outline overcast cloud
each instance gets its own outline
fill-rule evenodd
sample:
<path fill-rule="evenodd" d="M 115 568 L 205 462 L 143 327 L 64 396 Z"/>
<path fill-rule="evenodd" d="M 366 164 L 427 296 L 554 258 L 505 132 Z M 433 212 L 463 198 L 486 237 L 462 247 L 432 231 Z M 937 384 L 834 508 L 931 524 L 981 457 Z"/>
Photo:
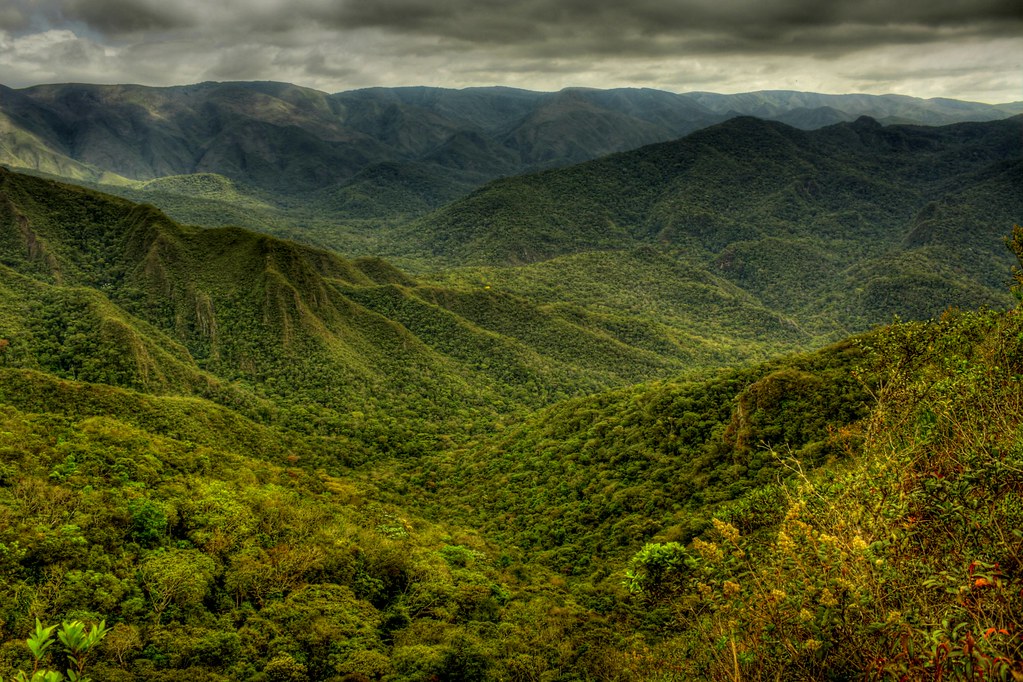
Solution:
<path fill-rule="evenodd" d="M 0 7 L 0 83 L 15 87 L 50 82 L 181 84 L 210 80 L 281 80 L 332 92 L 374 85 L 429 85 L 454 87 L 497 84 L 544 90 L 573 86 L 612 87 L 626 86 L 733 92 L 767 89 L 911 94 L 999 102 L 1023 100 L 1023 3 L 1019 0 L 497 0 L 65 0 L 2 0 Z"/>

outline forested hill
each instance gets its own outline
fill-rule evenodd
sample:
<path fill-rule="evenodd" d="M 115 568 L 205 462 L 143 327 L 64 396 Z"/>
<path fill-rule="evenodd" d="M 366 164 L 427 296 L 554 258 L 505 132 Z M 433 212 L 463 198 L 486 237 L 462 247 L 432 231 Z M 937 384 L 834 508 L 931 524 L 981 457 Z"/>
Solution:
<path fill-rule="evenodd" d="M 442 284 L 419 282 L 377 258 L 347 260 L 335 254 L 235 228 L 203 229 L 179 225 L 153 208 L 83 189 L 0 170 L 0 338 L 6 339 L 4 366 L 164 395 L 205 397 L 259 420 L 322 434 L 349 434 L 376 447 L 416 450 L 425 438 L 465 434 L 503 415 L 559 398 L 699 367 L 735 362 L 809 344 L 811 337 L 723 280 L 701 270 L 685 270 L 666 257 L 634 257 L 634 266 L 650 269 L 628 289 L 648 300 L 663 299 L 660 309 L 609 310 L 596 302 L 521 295 L 479 281 Z"/>
<path fill-rule="evenodd" d="M 1021 116 L 1001 121 L 937 127 L 885 126 L 866 118 L 809 132 L 755 118 L 738 118 L 673 141 L 615 155 L 567 168 L 499 180 L 403 229 L 411 253 L 426 251 L 451 263 L 486 265 L 525 264 L 583 251 L 633 248 L 638 244 L 673 246 L 696 258 L 699 263 L 772 306 L 803 320 L 829 314 L 851 330 L 887 320 L 894 314 L 926 318 L 948 305 L 1004 304 L 1004 282 L 1009 260 L 1002 241 L 1006 225 L 1023 218 L 1023 164 L 1020 160 Z"/>
<path fill-rule="evenodd" d="M 921 210 L 951 194 L 967 191 L 999 174 L 1017 172 L 1023 116 L 997 122 L 931 128 L 881 125 L 867 118 L 814 131 L 803 131 L 781 124 L 748 117 L 734 119 L 672 142 L 645 147 L 568 168 L 500 180 L 435 213 L 408 230 L 436 254 L 478 263 L 530 262 L 565 253 L 629 245 L 639 241 L 683 244 L 689 249 L 717 252 L 734 242 L 776 237 L 811 237 L 852 243 L 864 251 L 868 244 L 893 245 L 906 238 Z"/>

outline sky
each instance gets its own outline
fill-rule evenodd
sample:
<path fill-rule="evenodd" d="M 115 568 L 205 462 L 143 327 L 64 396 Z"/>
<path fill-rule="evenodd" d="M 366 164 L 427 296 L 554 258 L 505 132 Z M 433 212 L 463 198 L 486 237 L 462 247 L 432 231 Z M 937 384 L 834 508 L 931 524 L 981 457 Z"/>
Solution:
<path fill-rule="evenodd" d="M 0 83 L 12 87 L 61 82 L 126 83 L 161 86 L 211 81 L 277 80 L 333 92 L 373 86 L 425 85 L 455 88 L 498 85 L 550 91 L 568 87 L 649 87 L 678 92 L 698 90 L 727 93 L 780 89 L 833 93 L 899 93 L 922 97 L 946 97 L 992 103 L 1023 100 L 1023 0 L 0 0 Z"/>

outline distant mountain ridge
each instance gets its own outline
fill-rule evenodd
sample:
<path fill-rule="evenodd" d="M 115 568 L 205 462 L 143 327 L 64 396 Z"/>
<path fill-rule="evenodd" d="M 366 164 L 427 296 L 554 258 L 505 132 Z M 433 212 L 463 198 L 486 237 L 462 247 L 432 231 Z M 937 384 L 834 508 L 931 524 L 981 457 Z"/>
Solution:
<path fill-rule="evenodd" d="M 805 338 L 831 338 L 900 316 L 925 319 L 950 306 L 1004 305 L 1007 256 L 1001 240 L 1023 216 L 1020 116 L 1006 117 L 1013 107 L 892 96 L 826 95 L 781 91 L 725 95 L 621 89 L 540 93 L 504 88 L 377 88 L 330 95 L 282 83 L 206 83 L 174 88 L 64 85 L 0 91 L 0 147 L 12 167 L 22 165 L 159 207 L 179 222 L 213 226 L 236 225 L 321 246 L 346 255 L 377 254 L 428 271 L 441 265 L 484 268 L 445 280 L 461 289 L 501 281 L 502 295 L 583 304 L 586 329 L 593 323 L 621 337 L 623 320 L 599 319 L 602 295 L 615 294 L 593 278 L 574 278 L 580 285 L 553 300 L 519 275 L 487 269 L 554 259 L 570 269 L 591 267 L 589 259 L 571 257 L 601 250 L 602 277 L 637 282 L 656 300 L 656 322 L 676 330 L 692 328 L 661 302 L 678 299 L 681 288 L 664 289 L 646 275 L 634 251 L 651 248 L 662 257 L 657 272 L 692 271 L 716 298 L 738 301 L 738 317 L 769 327 L 771 343 L 797 330 Z M 658 328 L 639 345 L 674 357 L 691 342 Z M 402 298 L 354 292 L 362 304 L 389 315 L 410 310 Z M 446 294 L 434 298 L 472 318 L 493 306 Z M 716 342 L 744 333 L 734 318 L 712 332 Z M 995 119 L 943 126 L 891 123 L 915 118 L 920 121 Z M 650 369 L 663 361 L 630 351 L 633 360 Z M 720 345 L 704 357 L 735 357 Z M 571 160 L 601 157 L 566 167 Z"/>
<path fill-rule="evenodd" d="M 285 83 L 235 82 L 157 88 L 131 85 L 44 85 L 16 90 L 0 86 L 0 162 L 9 167 L 117 187 L 172 176 L 213 173 L 227 177 L 246 193 L 279 200 L 299 194 L 340 214 L 356 217 L 418 213 L 443 204 L 492 179 L 538 169 L 562 166 L 678 137 L 738 115 L 753 115 L 811 129 L 868 115 L 884 123 L 950 124 L 955 122 L 996 120 L 1017 113 L 1018 107 L 889 95 L 832 95 L 779 91 L 724 95 L 702 92 L 680 94 L 648 89 L 599 90 L 576 88 L 546 93 L 499 87 L 456 90 L 424 87 L 374 88 L 329 94 Z M 384 190 L 403 196 L 399 202 L 367 203 L 363 195 L 381 189 L 379 166 L 387 168 Z M 423 172 L 444 180 L 421 189 Z"/>

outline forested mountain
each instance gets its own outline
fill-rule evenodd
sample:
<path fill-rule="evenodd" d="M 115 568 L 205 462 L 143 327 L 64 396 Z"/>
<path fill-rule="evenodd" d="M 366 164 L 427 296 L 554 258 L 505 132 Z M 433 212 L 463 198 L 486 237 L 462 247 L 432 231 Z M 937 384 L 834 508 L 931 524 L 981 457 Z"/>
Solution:
<path fill-rule="evenodd" d="M 184 88 L 50 86 L 0 93 L 0 145 L 11 164 L 90 182 L 91 189 L 0 168 L 0 676 L 85 665 L 94 680 L 320 680 L 324 681 L 818 679 L 1022 679 L 1023 523 L 1023 315 L 1012 307 L 1023 293 L 1023 232 L 1022 118 L 959 102 L 777 92 L 725 96 L 648 91 L 375 89 L 330 95 L 279 84 L 206 84 Z M 64 641 L 41 653 L 42 624 L 74 621 L 109 628 L 83 659 Z M 182 224 L 156 207 L 95 190 L 100 185 L 196 219 L 216 215 L 215 227 Z M 857 117 L 865 106 L 886 121 L 997 118 L 932 128 Z M 557 166 L 663 139 L 671 140 L 573 165 L 480 184 L 504 173 Z M 395 256 L 409 268 L 311 243 Z"/>
<path fill-rule="evenodd" d="M 51 181 L 0 171 L 0 395 L 4 424 L 4 509 L 25 521 L 2 527 L 9 559 L 6 621 L 21 629 L 29 615 L 69 613 L 81 618 L 106 617 L 120 626 L 102 675 L 157 678 L 183 668 L 231 677 L 291 669 L 325 680 L 331 672 L 402 671 L 409 680 L 475 665 L 480 671 L 570 665 L 575 652 L 530 652 L 530 636 L 498 655 L 495 638 L 470 622 L 501 622 L 527 632 L 536 625 L 573 631 L 585 621 L 604 629 L 605 616 L 578 605 L 563 586 L 536 595 L 529 584 L 552 570 L 518 555 L 520 542 L 498 546 L 470 531 L 476 518 L 422 520 L 441 498 L 460 505 L 457 495 L 437 495 L 458 479 L 428 480 L 428 472 L 446 469 L 444 452 L 482 437 L 552 399 L 702 366 L 706 368 L 808 343 L 810 339 L 724 282 L 653 251 L 629 254 L 638 281 L 619 294 L 664 302 L 660 310 L 516 296 L 481 281 L 469 287 L 420 283 L 378 259 L 345 260 L 337 255 L 233 228 L 203 229 L 178 225 L 151 207 Z M 325 636 L 357 639 L 330 656 L 296 630 L 291 644 L 266 648 L 254 632 L 311 609 L 333 611 Z M 747 375 L 738 375 L 712 397 L 721 413 Z M 208 619 L 212 614 L 249 621 L 249 634 Z M 416 623 L 449 633 L 440 639 L 412 634 Z M 546 614 L 557 604 L 574 614 L 568 624 Z M 27 523 L 40 529 L 36 539 L 21 538 Z M 19 595 L 36 594 L 27 610 Z M 405 630 L 403 645 L 388 633 Z M 646 524 L 637 541 L 657 530 Z M 239 500 L 225 509 L 223 494 Z"/>
<path fill-rule="evenodd" d="M 490 179 L 547 167 L 562 166 L 677 137 L 737 115 L 756 115 L 811 129 L 868 114 L 883 122 L 937 124 L 1005 118 L 1016 111 L 977 103 L 884 96 L 765 92 L 740 95 L 678 94 L 646 89 L 591 90 L 573 89 L 547 93 L 501 88 L 376 88 L 328 94 L 284 83 L 203 83 L 170 88 L 62 84 L 15 90 L 0 86 L 0 164 L 152 194 L 187 221 L 221 224 L 223 204 L 207 204 L 240 191 L 252 201 L 269 201 L 277 211 L 314 206 L 338 218 L 389 217 L 421 213 L 458 197 Z M 190 176 L 219 175 L 228 195 L 193 196 Z M 162 178 L 172 179 L 168 183 L 144 184 Z"/>
<path fill-rule="evenodd" d="M 738 118 L 673 141 L 561 169 L 500 180 L 403 228 L 409 254 L 427 250 L 451 263 L 496 266 L 531 263 L 587 251 L 629 249 L 641 244 L 684 251 L 700 266 L 728 280 L 807 329 L 862 329 L 898 315 L 916 318 L 932 316 L 951 304 L 969 307 L 1006 304 L 1004 285 L 1009 257 L 1001 241 L 1005 225 L 1023 218 L 1023 165 L 1019 159 L 1023 119 L 1016 117 L 1002 121 L 941 127 L 887 126 L 865 118 L 809 132 L 754 118 Z M 504 267 L 481 268 L 490 275 L 503 278 Z"/>
<path fill-rule="evenodd" d="M 399 447 L 415 448 L 424 433 L 447 433 L 451 421 L 484 420 L 527 406 L 536 407 L 558 398 L 695 367 L 707 367 L 808 345 L 812 338 L 725 281 L 701 270 L 681 268 L 663 255 L 635 256 L 649 271 L 624 292 L 666 300 L 661 309 L 610 309 L 593 300 L 525 297 L 477 280 L 441 285 L 417 281 L 378 259 L 346 260 L 334 254 L 234 228 L 203 229 L 178 225 L 154 209 L 79 188 L 0 170 L 0 202 L 3 310 L 6 365 L 160 394 L 185 394 L 208 398 L 233 408 L 246 403 L 257 413 L 275 406 L 266 419 L 298 422 L 321 433 L 366 434 L 393 427 L 411 435 Z"/>

